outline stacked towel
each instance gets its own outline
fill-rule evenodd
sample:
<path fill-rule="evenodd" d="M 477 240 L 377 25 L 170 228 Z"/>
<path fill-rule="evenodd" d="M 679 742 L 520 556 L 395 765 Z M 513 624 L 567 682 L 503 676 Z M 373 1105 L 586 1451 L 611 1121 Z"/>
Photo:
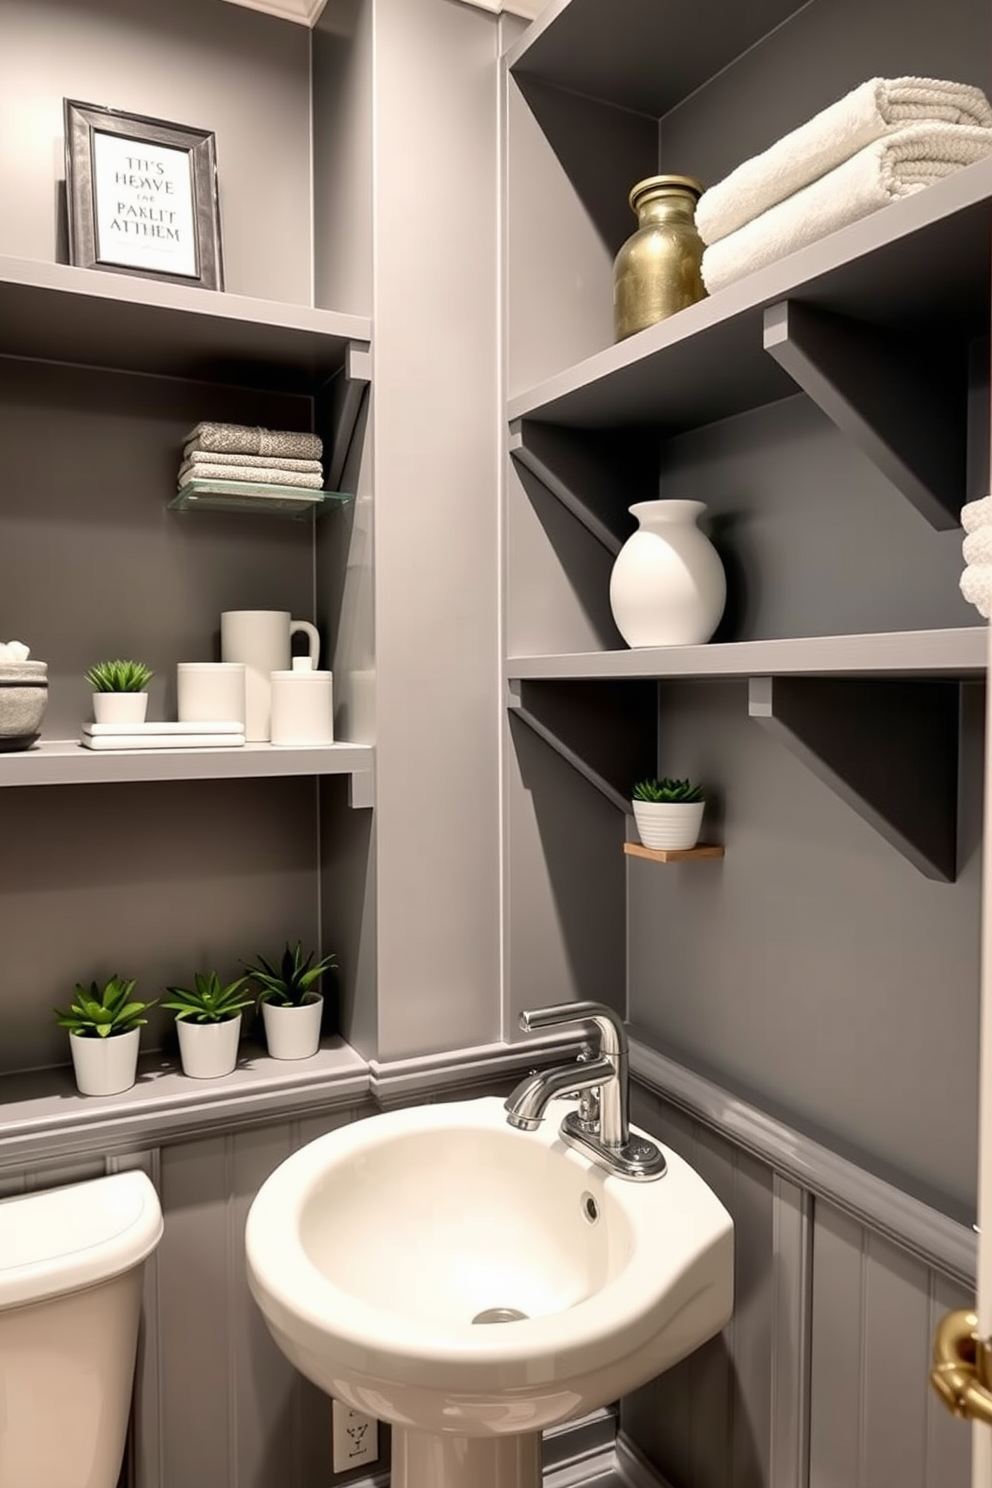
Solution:
<path fill-rule="evenodd" d="M 323 443 L 317 435 L 220 423 L 200 423 L 192 430 L 185 443 L 178 481 L 179 490 L 192 481 L 217 481 L 247 485 L 272 485 L 306 491 L 320 490 L 323 485 L 321 460 Z"/>
<path fill-rule="evenodd" d="M 992 618 L 992 497 L 985 497 L 963 506 L 961 514 L 962 525 L 967 535 L 963 543 L 963 555 L 967 566 L 960 579 L 960 589 L 965 599 L 976 607 L 985 619 Z"/>
<path fill-rule="evenodd" d="M 702 264 L 703 278 L 710 292 L 823 236 L 992 153 L 992 109 L 981 89 L 932 79 L 900 78 L 870 80 L 741 166 L 701 196 L 695 218 L 706 247 Z"/>

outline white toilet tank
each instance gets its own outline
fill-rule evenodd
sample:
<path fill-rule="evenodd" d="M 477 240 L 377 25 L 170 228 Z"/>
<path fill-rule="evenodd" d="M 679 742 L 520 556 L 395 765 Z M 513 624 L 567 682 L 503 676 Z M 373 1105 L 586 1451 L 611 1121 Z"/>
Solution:
<path fill-rule="evenodd" d="M 62 1188 L 0 1201 L 0 1485 L 4 1488 L 116 1488 L 122 1463 L 130 1407 L 142 1289 L 142 1264 L 161 1238 L 163 1223 L 157 1193 L 146 1175 L 136 1170 Z"/>

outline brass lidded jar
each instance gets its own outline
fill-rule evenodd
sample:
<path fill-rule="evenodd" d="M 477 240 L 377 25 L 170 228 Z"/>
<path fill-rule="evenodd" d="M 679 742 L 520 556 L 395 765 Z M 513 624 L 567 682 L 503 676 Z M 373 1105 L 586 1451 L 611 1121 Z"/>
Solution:
<path fill-rule="evenodd" d="M 638 227 L 621 248 L 614 263 L 614 337 L 618 341 L 685 308 L 707 296 L 700 272 L 703 245 L 695 225 L 694 210 L 704 186 L 695 178 L 679 175 L 657 175 L 638 182 L 629 193 L 630 206 L 638 217 Z"/>

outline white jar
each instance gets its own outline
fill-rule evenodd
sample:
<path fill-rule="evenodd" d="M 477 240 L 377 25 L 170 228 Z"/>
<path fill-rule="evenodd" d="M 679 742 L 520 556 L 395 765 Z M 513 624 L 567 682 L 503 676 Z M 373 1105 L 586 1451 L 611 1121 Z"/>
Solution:
<path fill-rule="evenodd" d="M 712 635 L 722 616 L 726 600 L 726 582 L 722 563 L 710 541 L 697 527 L 697 519 L 706 511 L 705 503 L 687 500 L 655 500 L 635 504 L 628 509 L 639 521 L 639 528 L 623 546 L 614 563 L 610 584 L 610 602 L 615 622 L 626 643 L 632 648 L 706 643 Z"/>
<path fill-rule="evenodd" d="M 334 743 L 333 708 L 333 676 L 332 672 L 309 669 L 307 658 L 294 658 L 293 670 L 273 671 L 271 675 L 271 741 L 273 746 L 299 747 Z"/>

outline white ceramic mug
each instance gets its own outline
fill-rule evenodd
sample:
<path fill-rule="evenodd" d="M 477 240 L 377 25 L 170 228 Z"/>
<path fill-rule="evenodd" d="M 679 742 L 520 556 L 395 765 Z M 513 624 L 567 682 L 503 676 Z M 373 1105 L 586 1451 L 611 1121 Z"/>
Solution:
<path fill-rule="evenodd" d="M 333 718 L 333 674 L 329 672 L 295 667 L 291 669 L 273 672 L 271 679 L 271 741 L 274 746 L 304 746 L 328 744 L 334 741 Z"/>
<path fill-rule="evenodd" d="M 246 667 L 243 663 L 226 662 L 194 663 L 189 662 L 177 664 L 177 717 L 180 722 L 212 722 L 235 721 L 245 724 Z"/>
<path fill-rule="evenodd" d="M 294 620 L 288 612 L 269 610 L 225 611 L 221 616 L 221 654 L 223 661 L 245 663 L 245 732 L 247 742 L 268 741 L 271 736 L 271 673 L 291 669 L 291 636 L 302 632 L 308 636 L 310 665 L 316 670 L 319 662 L 320 642 L 316 628 L 310 622 Z"/>

